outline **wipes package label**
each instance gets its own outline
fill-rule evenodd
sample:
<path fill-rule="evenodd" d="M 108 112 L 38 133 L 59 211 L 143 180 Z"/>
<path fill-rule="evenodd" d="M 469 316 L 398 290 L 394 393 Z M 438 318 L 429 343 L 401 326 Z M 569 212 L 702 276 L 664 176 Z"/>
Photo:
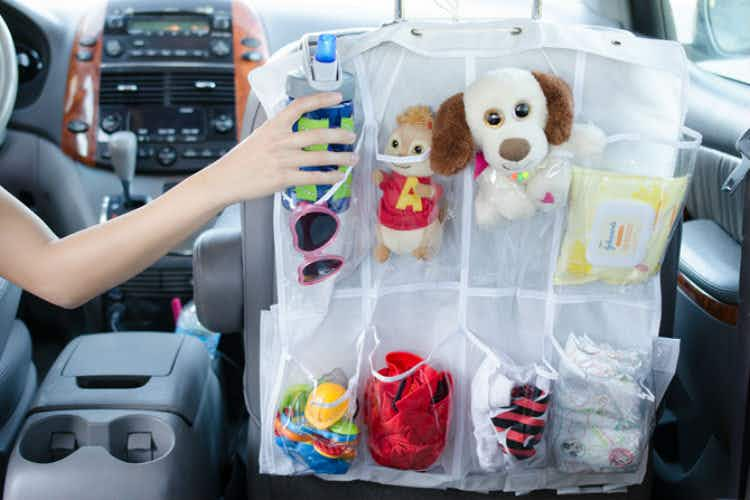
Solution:
<path fill-rule="evenodd" d="M 596 266 L 622 268 L 635 266 L 644 260 L 652 233 L 655 217 L 655 211 L 649 204 L 636 200 L 611 200 L 600 204 L 596 212 L 593 223 L 586 253 L 587 261 Z"/>

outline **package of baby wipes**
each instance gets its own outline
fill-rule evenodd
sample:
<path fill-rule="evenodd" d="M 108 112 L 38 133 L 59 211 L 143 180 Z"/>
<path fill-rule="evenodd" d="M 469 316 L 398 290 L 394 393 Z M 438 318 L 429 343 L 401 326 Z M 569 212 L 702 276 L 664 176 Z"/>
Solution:
<path fill-rule="evenodd" d="M 573 168 L 566 232 L 562 243 L 554 280 L 556 285 L 576 285 L 597 281 L 618 285 L 642 282 L 659 271 L 674 224 L 681 212 L 690 177 L 652 177 L 581 168 Z"/>

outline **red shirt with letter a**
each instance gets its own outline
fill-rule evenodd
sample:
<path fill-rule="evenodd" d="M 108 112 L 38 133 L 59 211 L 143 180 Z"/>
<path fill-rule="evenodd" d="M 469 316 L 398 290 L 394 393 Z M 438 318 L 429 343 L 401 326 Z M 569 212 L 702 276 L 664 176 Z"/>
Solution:
<path fill-rule="evenodd" d="M 378 212 L 378 219 L 383 226 L 396 230 L 412 230 L 425 228 L 437 219 L 439 215 L 438 202 L 443 192 L 442 186 L 433 182 L 431 177 L 404 176 L 396 172 L 383 173 L 383 179 L 379 186 L 383 193 Z M 415 188 L 418 184 L 432 186 L 435 194 L 431 197 L 421 197 L 415 192 Z"/>

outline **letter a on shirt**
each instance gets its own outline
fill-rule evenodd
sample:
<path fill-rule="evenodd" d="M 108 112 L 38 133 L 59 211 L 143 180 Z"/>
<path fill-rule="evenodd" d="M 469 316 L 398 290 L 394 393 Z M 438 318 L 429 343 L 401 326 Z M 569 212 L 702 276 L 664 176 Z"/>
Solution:
<path fill-rule="evenodd" d="M 416 194 L 415 188 L 419 182 L 418 177 L 408 176 L 399 196 L 396 206 L 397 209 L 404 210 L 408 207 L 412 208 L 413 212 L 417 213 L 423 211 L 422 201 L 421 197 Z"/>

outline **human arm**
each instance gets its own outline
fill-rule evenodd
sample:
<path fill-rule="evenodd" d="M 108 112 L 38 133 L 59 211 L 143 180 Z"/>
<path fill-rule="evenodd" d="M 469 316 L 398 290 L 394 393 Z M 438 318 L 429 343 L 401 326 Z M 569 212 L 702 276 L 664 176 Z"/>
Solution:
<path fill-rule="evenodd" d="M 226 206 L 243 200 L 261 197 L 293 185 L 316 184 L 332 184 L 341 179 L 343 172 L 300 171 L 299 166 L 338 165 L 354 165 L 357 160 L 355 154 L 323 151 L 302 151 L 303 147 L 319 143 L 352 144 L 355 139 L 354 133 L 341 129 L 323 129 L 292 133 L 292 125 L 302 113 L 337 104 L 342 97 L 338 94 L 321 94 L 296 100 L 276 117 L 267 122 L 222 158 L 182 182 L 145 206 L 102 224 L 88 228 L 60 239 L 32 212 L 0 187 L 0 275 L 34 294 L 63 307 L 73 308 L 126 280 L 146 268 L 210 220 Z"/>

